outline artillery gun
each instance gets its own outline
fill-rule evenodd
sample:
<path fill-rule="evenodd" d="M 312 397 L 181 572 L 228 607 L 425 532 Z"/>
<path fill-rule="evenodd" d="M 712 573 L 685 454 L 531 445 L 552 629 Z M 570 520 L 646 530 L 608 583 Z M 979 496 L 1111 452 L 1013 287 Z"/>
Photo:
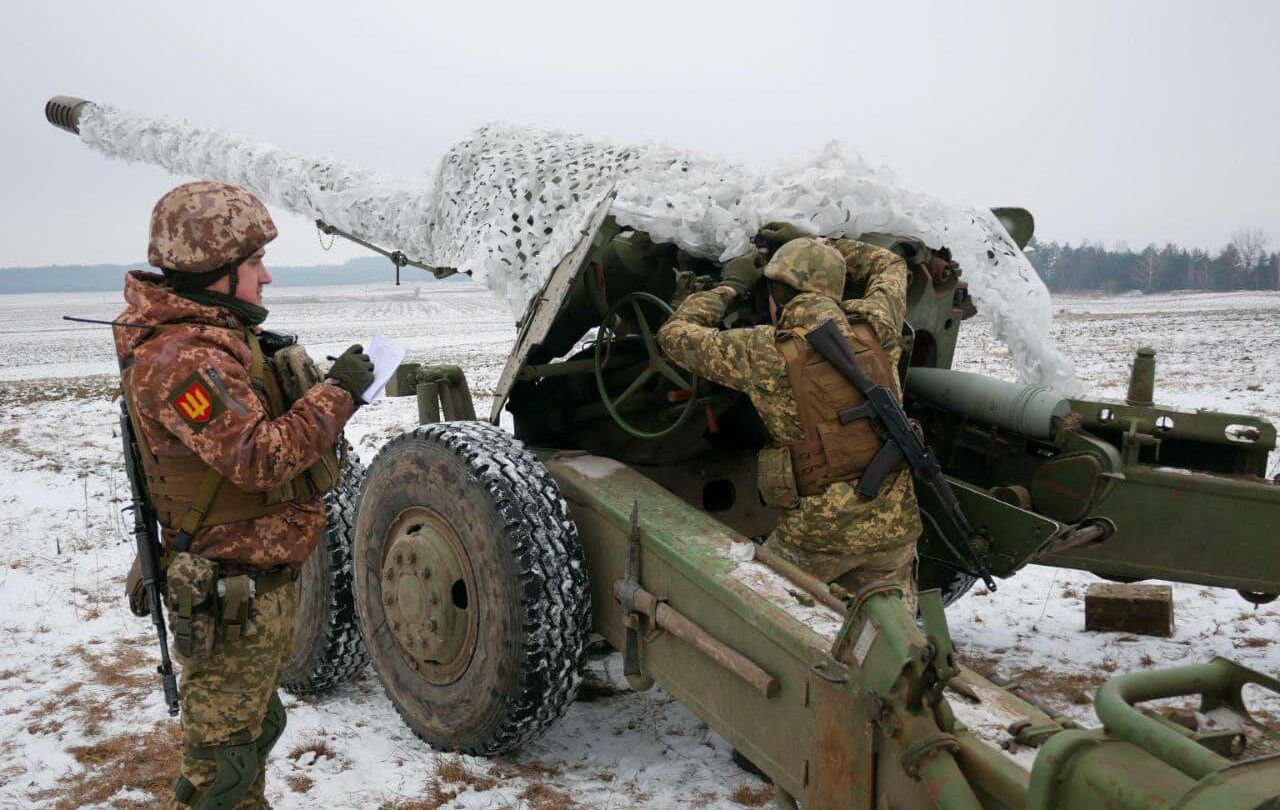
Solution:
<path fill-rule="evenodd" d="M 417 395 L 423 425 L 389 441 L 371 462 L 362 489 L 354 541 L 356 609 L 375 669 L 404 721 L 433 746 L 482 754 L 501 754 L 549 730 L 573 697 L 590 629 L 623 653 L 626 678 L 636 690 L 659 683 L 773 779 L 781 805 L 796 801 L 807 808 L 1270 808 L 1280 806 L 1280 758 L 1239 751 L 1247 715 L 1240 693 L 1248 683 L 1280 693 L 1280 681 L 1226 660 L 1115 676 L 1094 698 L 1104 729 L 1079 729 L 962 668 L 955 657 L 943 609 L 973 582 L 964 557 L 925 502 L 919 621 L 906 613 L 891 584 L 841 594 L 754 546 L 777 519 L 755 496 L 755 452 L 766 438 L 747 400 L 671 366 L 657 350 L 653 332 L 682 296 L 715 283 L 720 267 L 617 224 L 605 198 L 524 316 L 486 421 L 478 420 L 461 368 L 406 365 L 398 371 L 390 392 Z M 1126 403 L 1070 400 L 949 369 L 961 323 L 977 311 L 947 252 L 891 235 L 861 237 L 902 254 L 913 271 L 903 367 L 907 404 L 944 464 L 993 572 L 1008 577 L 1030 562 L 1065 565 L 1120 579 L 1155 577 L 1236 588 L 1260 601 L 1280 592 L 1280 571 L 1266 541 L 1280 524 L 1280 489 L 1261 478 L 1276 429 L 1255 417 L 1178 411 L 1153 405 L 1150 356 L 1139 356 Z M 1188 729 L 1134 706 L 1147 700 L 1199 695 L 1201 712 L 1226 720 L 1227 734 Z M 1030 235 L 1030 216 L 1020 209 L 997 209 L 1020 247 Z M 72 130 L 83 101 L 54 99 L 49 120 Z M 728 326 L 761 322 L 765 310 L 747 301 L 727 314 Z M 1041 747 L 1028 769 L 993 743 L 1003 741 Z M 509 411 L 515 437 L 497 425 Z"/>

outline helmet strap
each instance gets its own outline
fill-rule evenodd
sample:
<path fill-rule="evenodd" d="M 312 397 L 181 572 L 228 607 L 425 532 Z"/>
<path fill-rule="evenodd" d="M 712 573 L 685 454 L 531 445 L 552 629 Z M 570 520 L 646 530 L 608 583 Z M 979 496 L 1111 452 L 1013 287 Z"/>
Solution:
<path fill-rule="evenodd" d="M 160 268 L 169 284 L 173 289 L 183 291 L 195 291 L 202 290 L 215 283 L 225 276 L 229 276 L 230 294 L 234 298 L 237 287 L 239 266 L 249 259 L 258 250 L 256 249 L 222 266 L 201 272 L 186 272 L 169 268 Z"/>

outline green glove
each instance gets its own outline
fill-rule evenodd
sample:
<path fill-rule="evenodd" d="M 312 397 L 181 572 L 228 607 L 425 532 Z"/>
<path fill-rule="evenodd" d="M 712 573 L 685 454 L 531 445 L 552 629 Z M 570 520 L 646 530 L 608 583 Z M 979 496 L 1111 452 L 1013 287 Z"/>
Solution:
<path fill-rule="evenodd" d="M 794 239 L 813 236 L 814 235 L 791 223 L 779 222 L 772 222 L 762 225 L 758 235 L 765 240 L 770 249 L 776 250 L 784 244 Z"/>
<path fill-rule="evenodd" d="M 327 375 L 327 379 L 348 392 L 351 396 L 357 408 L 365 404 L 360 395 L 373 383 L 373 365 L 368 355 L 363 353 L 363 347 L 359 344 L 354 344 L 335 360 Z"/>
<path fill-rule="evenodd" d="M 724 264 L 721 285 L 733 288 L 738 296 L 745 295 L 754 287 L 761 277 L 762 271 L 756 264 L 757 255 L 754 251 L 730 260 Z"/>

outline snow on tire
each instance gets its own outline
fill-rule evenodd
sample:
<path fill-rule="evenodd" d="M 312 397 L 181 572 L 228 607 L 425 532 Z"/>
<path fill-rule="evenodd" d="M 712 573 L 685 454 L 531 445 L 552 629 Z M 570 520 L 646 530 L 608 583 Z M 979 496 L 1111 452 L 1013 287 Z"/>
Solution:
<path fill-rule="evenodd" d="M 365 469 L 350 454 L 336 487 L 325 496 L 327 523 L 325 541 L 315 549 L 299 573 L 299 604 L 291 653 L 281 677 L 281 683 L 290 692 L 301 694 L 321 692 L 347 680 L 366 666 L 369 660 L 356 617 L 352 556 L 357 506 Z"/>
<path fill-rule="evenodd" d="M 419 427 L 386 443 L 370 465 L 361 496 L 356 531 L 356 582 L 358 614 L 375 668 L 392 703 L 410 728 L 433 747 L 483 755 L 505 753 L 540 735 L 564 713 L 576 692 L 590 624 L 590 599 L 582 547 L 557 486 L 541 462 L 505 431 L 484 422 L 453 422 Z"/>

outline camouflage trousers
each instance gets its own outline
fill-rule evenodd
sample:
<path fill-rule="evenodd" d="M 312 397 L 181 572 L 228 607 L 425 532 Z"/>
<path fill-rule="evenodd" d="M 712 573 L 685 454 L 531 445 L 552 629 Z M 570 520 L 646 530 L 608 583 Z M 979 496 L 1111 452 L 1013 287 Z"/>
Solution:
<path fill-rule="evenodd" d="M 252 632 L 232 641 L 219 636 L 210 656 L 190 660 L 173 653 L 182 666 L 180 680 L 181 722 L 186 753 L 182 761 L 181 774 L 195 788 L 198 796 L 215 779 L 216 767 L 214 760 L 191 755 L 193 751 L 219 746 L 252 743 L 261 736 L 269 702 L 276 693 L 281 673 L 289 657 L 298 602 L 298 583 L 290 582 L 253 597 Z M 235 810 L 260 810 L 271 807 L 264 797 L 265 766 L 263 762 L 252 788 L 235 806 Z M 185 808 L 189 806 L 174 799 L 170 808 Z"/>
<path fill-rule="evenodd" d="M 774 534 L 767 539 L 765 546 L 780 557 L 824 582 L 838 584 L 850 593 L 855 594 L 868 584 L 878 581 L 890 581 L 903 586 L 903 606 L 914 616 L 917 606 L 917 593 L 915 579 L 917 553 L 915 540 L 887 550 L 846 554 L 837 554 L 806 550 L 781 540 Z"/>

